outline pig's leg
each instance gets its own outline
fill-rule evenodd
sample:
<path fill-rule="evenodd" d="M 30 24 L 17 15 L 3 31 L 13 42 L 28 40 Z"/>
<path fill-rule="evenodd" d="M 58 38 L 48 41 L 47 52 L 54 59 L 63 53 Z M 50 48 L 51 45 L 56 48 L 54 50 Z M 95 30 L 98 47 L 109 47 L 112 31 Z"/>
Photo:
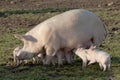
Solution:
<path fill-rule="evenodd" d="M 70 53 L 69 53 L 65 51 L 65 58 L 68 64 L 69 64 L 73 63 L 71 61 L 71 57 Z"/>
<path fill-rule="evenodd" d="M 14 63 L 18 62 L 17 61 L 15 53 L 13 55 Z"/>
<path fill-rule="evenodd" d="M 51 61 L 53 66 L 54 64 L 55 66 L 56 60 L 56 56 L 54 56 Z"/>
<path fill-rule="evenodd" d="M 25 64 L 29 63 L 28 62 L 28 60 L 24 60 Z"/>
<path fill-rule="evenodd" d="M 38 56 L 37 56 L 33 58 L 33 63 L 37 63 L 38 64 L 40 59 L 39 58 Z"/>
<path fill-rule="evenodd" d="M 63 65 L 62 57 L 64 53 L 62 52 L 64 51 L 58 51 L 57 55 L 58 63 L 59 67 L 61 65 Z"/>
<path fill-rule="evenodd" d="M 110 65 L 111 61 L 110 57 L 108 57 L 106 62 L 107 70 L 108 72 L 110 69 Z"/>
<path fill-rule="evenodd" d="M 45 65 L 46 59 L 46 53 L 41 53 L 41 60 L 43 64 L 44 65 Z"/>
<path fill-rule="evenodd" d="M 52 59 L 55 55 L 57 51 L 56 52 L 53 48 L 51 49 L 52 48 L 47 48 L 46 51 L 46 58 L 45 65 L 49 65 Z"/>
<path fill-rule="evenodd" d="M 22 61 L 23 60 L 18 60 L 17 58 L 16 62 L 16 66 L 20 65 Z"/>
<path fill-rule="evenodd" d="M 107 64 L 107 69 L 109 72 L 110 68 L 110 64 Z"/>
<path fill-rule="evenodd" d="M 87 64 L 89 65 L 95 63 L 95 62 L 96 61 L 92 60 Z"/>
<path fill-rule="evenodd" d="M 103 68 L 102 64 L 100 62 L 99 64 L 101 71 Z"/>
<path fill-rule="evenodd" d="M 105 72 L 107 67 L 106 64 L 102 64 L 103 68 L 103 72 L 104 70 Z"/>
<path fill-rule="evenodd" d="M 82 58 L 83 63 L 82 64 L 82 70 L 84 70 L 86 68 L 87 60 L 86 58 Z"/>
<path fill-rule="evenodd" d="M 74 59 L 75 55 L 71 50 L 70 55 L 70 57 L 71 63 L 74 63 Z"/>

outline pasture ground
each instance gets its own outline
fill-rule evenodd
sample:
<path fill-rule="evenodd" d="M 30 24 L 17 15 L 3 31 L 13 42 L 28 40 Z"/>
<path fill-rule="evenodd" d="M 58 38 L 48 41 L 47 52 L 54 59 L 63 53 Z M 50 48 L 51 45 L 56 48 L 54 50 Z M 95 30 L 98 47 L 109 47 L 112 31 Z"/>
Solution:
<path fill-rule="evenodd" d="M 118 0 L 68 0 L 0 0 L 0 80 L 109 80 L 109 78 L 113 78 L 115 80 L 119 80 L 120 78 L 120 1 Z M 65 11 L 69 10 L 74 8 L 82 8 L 87 9 L 93 12 L 101 18 L 101 19 L 106 25 L 108 31 L 108 35 L 106 39 L 101 45 L 100 49 L 110 53 L 111 57 L 111 68 L 110 72 L 104 72 L 100 71 L 98 64 L 95 64 L 88 66 L 84 72 L 81 69 L 81 63 L 82 63 L 81 59 L 77 58 L 76 57 L 75 63 L 71 65 L 67 64 L 61 67 L 55 66 L 47 66 L 47 67 L 40 64 L 33 64 L 31 60 L 30 60 L 28 64 L 24 64 L 17 68 L 12 69 L 13 63 L 13 61 L 12 52 L 14 48 L 20 45 L 24 45 L 18 39 L 14 38 L 13 34 L 17 33 L 19 34 L 23 34 L 25 33 L 41 22 L 55 15 Z"/>

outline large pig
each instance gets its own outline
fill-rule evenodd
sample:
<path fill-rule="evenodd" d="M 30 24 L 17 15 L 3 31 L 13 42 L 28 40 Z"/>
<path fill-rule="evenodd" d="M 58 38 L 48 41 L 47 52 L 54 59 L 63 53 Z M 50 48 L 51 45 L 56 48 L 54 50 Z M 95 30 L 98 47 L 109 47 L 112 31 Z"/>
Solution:
<path fill-rule="evenodd" d="M 99 18 L 93 13 L 87 10 L 81 9 L 76 9 L 68 11 L 55 16 L 51 18 L 46 20 L 43 22 L 39 24 L 31 30 L 25 34 L 23 35 L 16 34 L 15 36 L 24 42 L 24 46 L 23 47 L 17 56 L 18 56 L 18 59 L 28 59 L 33 57 L 37 55 L 37 53 L 47 52 L 46 53 L 46 57 L 45 64 L 49 64 L 52 58 L 60 49 L 64 49 L 69 52 L 71 50 L 77 47 L 83 46 L 84 47 L 86 46 L 88 41 L 91 41 L 98 47 L 105 38 L 106 36 L 107 35 L 105 26 Z"/>

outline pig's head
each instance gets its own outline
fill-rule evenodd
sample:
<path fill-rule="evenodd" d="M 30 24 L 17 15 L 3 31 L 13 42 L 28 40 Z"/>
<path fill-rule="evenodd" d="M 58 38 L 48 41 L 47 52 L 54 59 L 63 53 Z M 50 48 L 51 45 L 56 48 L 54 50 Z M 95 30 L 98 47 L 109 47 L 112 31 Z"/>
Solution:
<path fill-rule="evenodd" d="M 98 48 L 94 45 L 91 45 L 89 49 L 87 50 L 90 52 Z"/>
<path fill-rule="evenodd" d="M 37 44 L 37 39 L 30 35 L 23 35 L 15 34 L 14 36 L 19 39 L 23 41 L 24 45 L 23 44 L 23 48 L 20 48 L 22 49 L 18 52 L 17 57 L 19 60 L 23 60 L 32 58 L 37 55 L 38 52 L 39 54 L 39 46 Z"/>
<path fill-rule="evenodd" d="M 14 61 L 16 64 L 17 60 L 17 56 L 18 52 L 22 49 L 22 46 L 20 46 L 16 47 L 13 51 L 13 55 Z"/>
<path fill-rule="evenodd" d="M 73 51 L 77 54 L 81 53 L 82 54 L 88 53 L 86 51 L 86 49 L 82 48 L 81 48 L 77 48 L 77 49 Z"/>
<path fill-rule="evenodd" d="M 91 45 L 89 49 L 86 49 L 87 54 L 90 56 L 92 56 L 92 54 L 95 55 L 93 54 L 95 50 L 96 49 L 97 49 L 95 45 Z"/>

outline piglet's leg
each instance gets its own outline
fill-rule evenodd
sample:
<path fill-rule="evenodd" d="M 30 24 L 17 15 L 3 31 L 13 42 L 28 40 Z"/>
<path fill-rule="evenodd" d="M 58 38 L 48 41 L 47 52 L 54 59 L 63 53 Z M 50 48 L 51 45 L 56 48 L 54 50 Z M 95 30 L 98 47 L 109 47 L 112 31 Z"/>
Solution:
<path fill-rule="evenodd" d="M 107 69 L 109 72 L 110 68 L 110 64 L 107 65 Z"/>
<path fill-rule="evenodd" d="M 83 60 L 82 66 L 82 70 L 84 70 L 86 68 L 87 60 L 86 58 L 81 60 Z"/>
<path fill-rule="evenodd" d="M 20 65 L 21 61 L 21 60 L 16 59 L 16 66 Z"/>
<path fill-rule="evenodd" d="M 105 65 L 107 64 L 103 64 L 103 71 L 106 71 L 107 66 Z"/>
<path fill-rule="evenodd" d="M 89 62 L 88 65 L 95 63 L 95 61 L 93 60 Z"/>
<path fill-rule="evenodd" d="M 103 68 L 102 64 L 100 62 L 99 64 L 101 71 Z"/>

